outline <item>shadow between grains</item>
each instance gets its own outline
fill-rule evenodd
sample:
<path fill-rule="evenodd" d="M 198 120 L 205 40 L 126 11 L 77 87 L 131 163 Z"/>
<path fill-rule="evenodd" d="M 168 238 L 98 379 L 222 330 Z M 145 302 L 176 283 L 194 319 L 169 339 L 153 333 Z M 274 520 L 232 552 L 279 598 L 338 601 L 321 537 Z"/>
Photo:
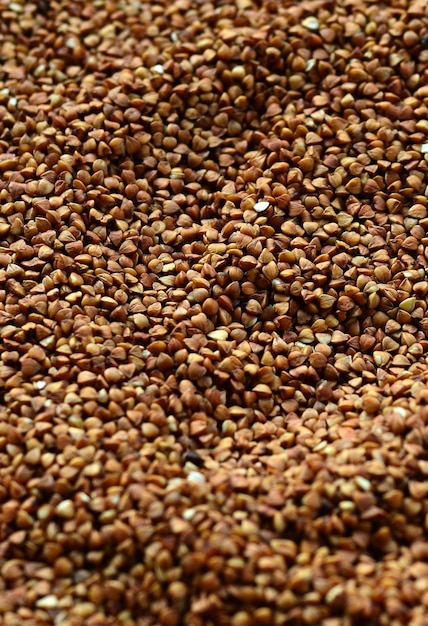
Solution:
<path fill-rule="evenodd" d="M 426 626 L 428 599 L 428 440 L 427 293 L 428 15 L 422 0 L 373 3 L 368 0 L 265 0 L 144 2 L 18 1 L 0 3 L 0 622 L 6 626 L 360 626 Z"/>

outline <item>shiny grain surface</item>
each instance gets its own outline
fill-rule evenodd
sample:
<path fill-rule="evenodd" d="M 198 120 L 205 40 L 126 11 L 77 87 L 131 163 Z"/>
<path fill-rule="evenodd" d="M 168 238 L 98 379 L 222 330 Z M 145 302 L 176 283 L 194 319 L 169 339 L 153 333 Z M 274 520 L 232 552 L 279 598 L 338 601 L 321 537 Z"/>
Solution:
<path fill-rule="evenodd" d="M 425 2 L 402 0 L 385 5 L 357 0 L 289 2 L 238 0 L 234 2 L 56 2 L 0 2 L 0 619 L 5 626 L 283 626 L 425 625 L 428 601 L 427 312 L 428 52 L 426 48 L 428 21 Z"/>

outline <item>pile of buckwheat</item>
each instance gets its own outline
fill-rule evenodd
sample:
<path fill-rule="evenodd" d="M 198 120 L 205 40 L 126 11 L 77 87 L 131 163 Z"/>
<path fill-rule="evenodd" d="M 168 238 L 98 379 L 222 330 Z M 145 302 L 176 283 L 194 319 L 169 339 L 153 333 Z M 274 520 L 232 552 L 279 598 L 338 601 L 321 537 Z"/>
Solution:
<path fill-rule="evenodd" d="M 428 6 L 425 0 L 211 0 L 51 0 L 0 2 L 0 624 L 4 626 L 427 626 L 428 622 L 428 159 Z"/>

